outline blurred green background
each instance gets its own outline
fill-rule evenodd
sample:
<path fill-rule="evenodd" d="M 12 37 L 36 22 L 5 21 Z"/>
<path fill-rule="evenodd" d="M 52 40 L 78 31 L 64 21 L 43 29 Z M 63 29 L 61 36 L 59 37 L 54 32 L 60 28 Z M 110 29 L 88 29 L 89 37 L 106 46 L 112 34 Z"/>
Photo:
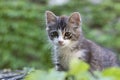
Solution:
<path fill-rule="evenodd" d="M 7 68 L 16 69 L 20 69 L 24 67 L 31 67 L 45 69 L 51 68 L 53 66 L 51 62 L 51 48 L 49 42 L 48 44 L 48 40 L 45 29 L 45 19 L 44 14 L 45 16 L 45 11 L 48 10 L 52 11 L 57 15 L 70 15 L 71 13 L 76 11 L 81 13 L 82 19 L 82 25 L 85 37 L 103 46 L 113 50 L 115 52 L 119 55 L 120 51 L 120 1 L 118 0 L 68 0 L 67 4 L 59 5 L 50 5 L 50 0 L 0 0 L 0 69 Z"/>

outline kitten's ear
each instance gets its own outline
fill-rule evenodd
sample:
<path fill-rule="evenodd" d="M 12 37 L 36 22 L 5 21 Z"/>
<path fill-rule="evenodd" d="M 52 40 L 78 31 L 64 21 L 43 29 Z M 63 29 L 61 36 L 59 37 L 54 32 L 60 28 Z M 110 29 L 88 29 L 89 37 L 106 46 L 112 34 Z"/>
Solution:
<path fill-rule="evenodd" d="M 56 21 L 56 17 L 57 18 L 55 14 L 54 13 L 50 11 L 46 11 L 45 14 L 46 20 L 46 24 L 53 23 L 57 22 Z"/>
<path fill-rule="evenodd" d="M 79 26 L 81 22 L 81 17 L 79 12 L 76 12 L 72 13 L 72 14 L 69 18 L 69 20 L 68 20 L 70 24 L 73 24 Z"/>

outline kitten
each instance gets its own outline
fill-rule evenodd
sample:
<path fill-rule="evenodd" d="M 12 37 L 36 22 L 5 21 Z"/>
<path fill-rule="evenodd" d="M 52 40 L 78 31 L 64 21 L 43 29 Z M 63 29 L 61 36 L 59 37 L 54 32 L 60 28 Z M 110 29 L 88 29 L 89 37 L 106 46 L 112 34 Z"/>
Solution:
<path fill-rule="evenodd" d="M 117 66 L 117 64 L 116 55 L 112 52 L 107 49 L 103 48 L 91 41 L 87 39 L 83 36 L 81 24 L 81 17 L 79 13 L 80 12 L 75 12 L 70 15 L 72 16 L 56 16 L 53 12 L 49 11 L 46 11 L 45 15 L 46 17 L 46 28 L 48 35 L 49 38 L 51 43 L 52 43 L 54 47 L 53 52 L 54 50 L 53 57 L 53 61 L 57 70 L 60 71 L 65 71 L 69 70 L 69 64 L 71 60 L 76 59 L 82 60 L 86 62 L 90 65 L 90 70 L 103 70 L 103 69 L 108 67 Z"/>

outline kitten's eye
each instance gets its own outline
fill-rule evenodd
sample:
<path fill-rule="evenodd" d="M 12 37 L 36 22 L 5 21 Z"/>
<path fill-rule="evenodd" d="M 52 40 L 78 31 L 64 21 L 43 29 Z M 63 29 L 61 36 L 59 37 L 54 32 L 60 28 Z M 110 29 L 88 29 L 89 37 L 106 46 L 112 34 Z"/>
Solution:
<path fill-rule="evenodd" d="M 66 32 L 65 35 L 66 36 L 70 36 L 72 34 L 70 32 Z"/>
<path fill-rule="evenodd" d="M 69 32 L 66 32 L 65 35 L 65 39 L 70 39 L 72 36 L 73 35 Z"/>
<path fill-rule="evenodd" d="M 50 35 L 52 36 L 50 37 L 58 37 L 58 33 L 55 31 L 53 33 L 52 31 Z"/>

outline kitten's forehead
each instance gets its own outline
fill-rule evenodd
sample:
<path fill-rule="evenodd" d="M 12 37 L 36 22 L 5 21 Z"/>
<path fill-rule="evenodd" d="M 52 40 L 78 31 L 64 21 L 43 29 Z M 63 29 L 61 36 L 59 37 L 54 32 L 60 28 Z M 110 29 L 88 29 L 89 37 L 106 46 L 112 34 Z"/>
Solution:
<path fill-rule="evenodd" d="M 60 29 L 64 30 L 64 29 L 67 25 L 68 21 L 68 17 L 66 16 L 60 16 L 59 18 L 58 16 L 57 23 L 58 27 L 57 25 L 58 28 L 56 29 Z"/>
<path fill-rule="evenodd" d="M 57 19 L 55 24 L 49 24 L 49 28 L 52 30 L 61 30 L 59 29 L 64 30 L 67 26 L 68 20 L 68 16 L 57 16 Z"/>

